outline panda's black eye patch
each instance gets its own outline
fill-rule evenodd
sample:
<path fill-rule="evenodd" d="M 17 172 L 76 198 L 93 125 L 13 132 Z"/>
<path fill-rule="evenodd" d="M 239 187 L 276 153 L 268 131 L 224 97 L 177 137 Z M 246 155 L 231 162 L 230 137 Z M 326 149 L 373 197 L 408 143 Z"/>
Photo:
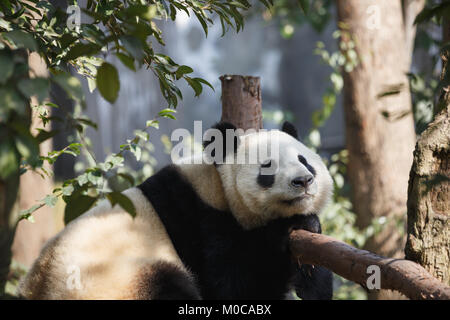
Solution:
<path fill-rule="evenodd" d="M 316 175 L 316 171 L 315 170 L 307 161 L 302 155 L 298 155 L 298 158 L 299 162 L 303 164 L 314 176 Z"/>
<path fill-rule="evenodd" d="M 308 165 L 307 161 L 306 160 L 302 155 L 298 155 L 298 158 L 301 163 L 306 166 Z"/>

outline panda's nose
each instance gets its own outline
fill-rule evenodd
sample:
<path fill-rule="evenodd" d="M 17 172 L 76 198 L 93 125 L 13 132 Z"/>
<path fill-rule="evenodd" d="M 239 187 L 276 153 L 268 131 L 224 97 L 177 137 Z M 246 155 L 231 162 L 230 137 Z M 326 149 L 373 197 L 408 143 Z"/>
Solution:
<path fill-rule="evenodd" d="M 292 186 L 297 188 L 300 187 L 306 188 L 312 184 L 314 180 L 314 177 L 311 175 L 304 175 L 306 176 L 297 177 L 292 180 L 291 183 Z"/>

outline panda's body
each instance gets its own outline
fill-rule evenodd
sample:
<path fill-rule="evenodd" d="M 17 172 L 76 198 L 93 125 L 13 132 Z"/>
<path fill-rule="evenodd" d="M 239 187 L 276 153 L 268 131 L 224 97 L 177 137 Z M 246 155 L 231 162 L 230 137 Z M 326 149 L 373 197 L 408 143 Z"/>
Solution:
<path fill-rule="evenodd" d="M 21 295 L 32 299 L 282 299 L 294 285 L 301 297 L 309 299 L 331 298 L 331 272 L 319 267 L 299 266 L 297 261 L 292 261 L 288 245 L 289 229 L 301 228 L 320 233 L 320 225 L 316 215 L 325 204 L 331 193 L 331 179 L 319 156 L 288 135 L 279 131 L 276 135 L 281 138 L 281 155 L 278 165 L 281 171 L 271 177 L 261 176 L 259 164 L 174 164 L 164 168 L 137 187 L 124 192 L 134 203 L 137 214 L 134 219 L 118 205 L 112 208 L 106 200 L 72 222 L 46 245 L 21 287 Z M 246 152 L 258 134 L 243 136 L 235 154 Z M 294 177 L 309 177 L 311 185 L 306 184 L 302 193 Z M 282 187 L 285 181 L 292 182 L 290 187 Z M 292 162 L 294 154 L 297 162 Z"/>

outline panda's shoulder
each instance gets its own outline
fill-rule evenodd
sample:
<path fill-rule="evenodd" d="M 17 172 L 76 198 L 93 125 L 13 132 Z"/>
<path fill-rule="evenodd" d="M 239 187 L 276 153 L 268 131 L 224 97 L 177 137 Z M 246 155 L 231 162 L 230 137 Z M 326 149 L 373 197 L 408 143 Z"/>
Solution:
<path fill-rule="evenodd" d="M 181 197 L 180 191 L 184 189 L 189 186 L 189 182 L 180 172 L 177 165 L 172 164 L 166 166 L 161 169 L 156 173 L 145 180 L 145 181 L 136 187 L 139 189 L 147 199 L 167 197 L 172 197 L 174 194 L 179 193 Z"/>
<path fill-rule="evenodd" d="M 174 164 L 168 165 L 146 180 L 142 184 L 137 187 L 152 204 L 156 205 L 161 202 L 171 201 L 175 200 L 179 203 L 190 203 L 193 201 L 201 201 L 216 209 L 225 210 L 227 205 L 220 177 L 214 165 L 202 164 L 189 164 L 184 163 L 180 164 Z"/>

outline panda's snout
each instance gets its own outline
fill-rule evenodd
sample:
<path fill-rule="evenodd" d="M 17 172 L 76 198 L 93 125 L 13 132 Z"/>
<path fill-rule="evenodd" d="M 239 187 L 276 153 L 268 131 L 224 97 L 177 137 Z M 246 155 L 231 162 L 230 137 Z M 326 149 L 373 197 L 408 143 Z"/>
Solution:
<path fill-rule="evenodd" d="M 310 174 L 308 174 L 306 175 L 294 178 L 291 182 L 291 185 L 296 188 L 298 188 L 302 187 L 306 189 L 309 186 L 314 182 L 314 176 Z"/>

